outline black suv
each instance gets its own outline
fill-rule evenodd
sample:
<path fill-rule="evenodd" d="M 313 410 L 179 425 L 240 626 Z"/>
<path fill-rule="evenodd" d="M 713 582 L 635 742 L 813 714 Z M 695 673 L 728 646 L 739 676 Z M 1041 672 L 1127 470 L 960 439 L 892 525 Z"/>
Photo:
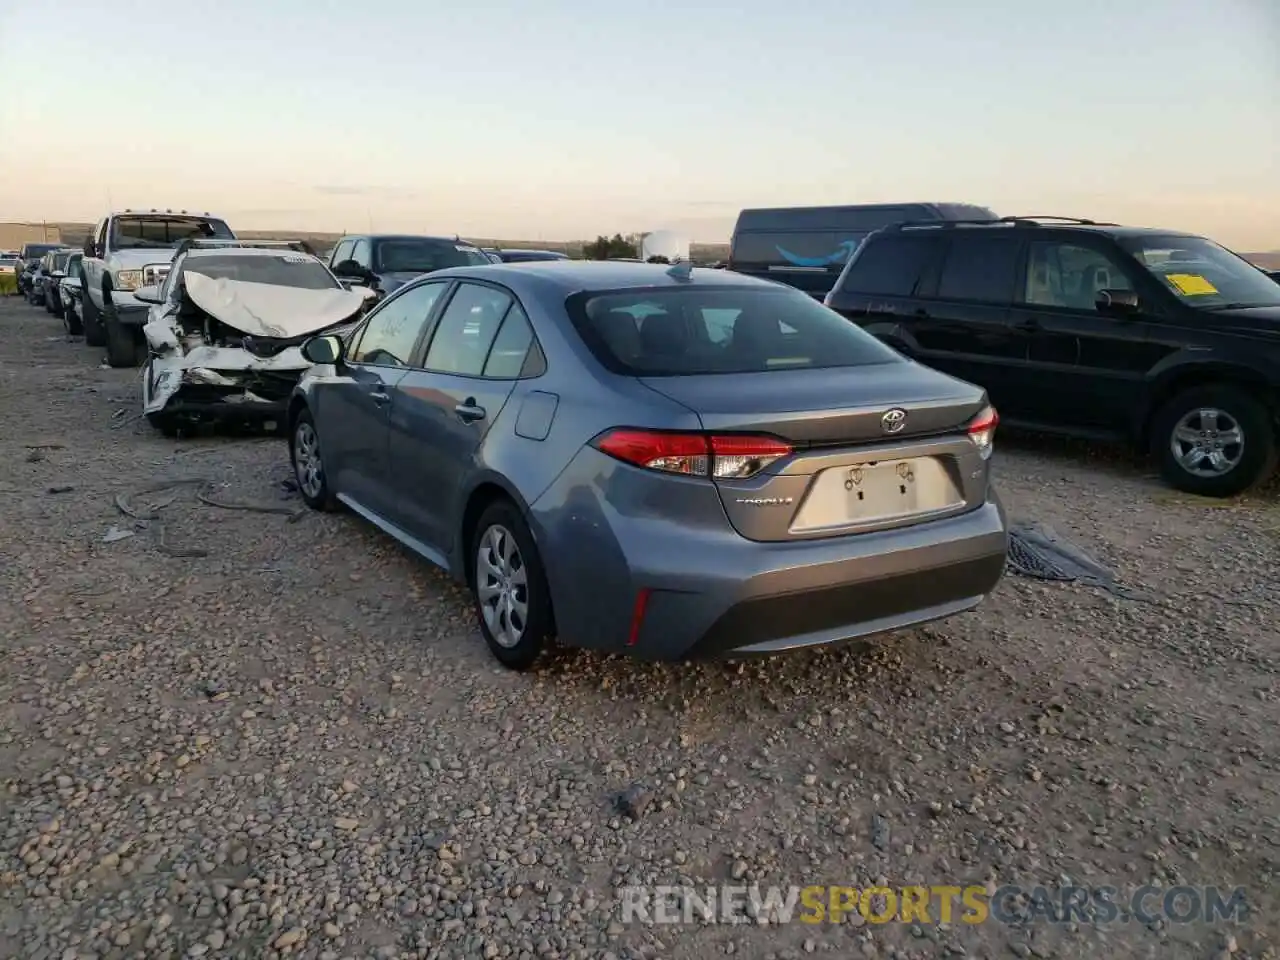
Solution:
<path fill-rule="evenodd" d="M 458 238 L 406 235 L 349 235 L 341 238 L 330 254 L 329 268 L 340 280 L 369 286 L 381 298 L 418 276 L 440 269 L 492 263 L 491 259 L 479 248 Z"/>
<path fill-rule="evenodd" d="M 1065 218 L 1005 218 L 997 220 L 903 223 L 872 233 L 849 261 L 825 303 L 912 358 L 986 388 L 1006 424 L 1087 437 L 1122 438 L 1151 450 L 1171 486 L 1203 496 L 1232 496 L 1267 478 L 1275 466 L 1280 395 L 1280 286 L 1239 256 L 1202 236 Z"/>

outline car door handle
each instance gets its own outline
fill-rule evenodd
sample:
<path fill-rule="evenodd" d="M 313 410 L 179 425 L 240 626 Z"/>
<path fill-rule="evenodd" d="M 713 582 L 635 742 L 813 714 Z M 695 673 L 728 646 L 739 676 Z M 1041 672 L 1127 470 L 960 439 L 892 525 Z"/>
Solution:
<path fill-rule="evenodd" d="M 391 398 L 389 394 L 381 390 L 371 390 L 369 394 L 374 403 L 380 406 L 384 406 L 390 402 Z"/>
<path fill-rule="evenodd" d="M 1015 325 L 1018 330 L 1029 333 L 1039 332 L 1043 329 L 1037 320 L 1031 319 L 1025 319 Z"/>
<path fill-rule="evenodd" d="M 460 420 L 468 423 L 482 420 L 486 415 L 485 409 L 477 405 L 474 398 L 469 398 L 466 401 L 455 406 L 455 413 Z"/>

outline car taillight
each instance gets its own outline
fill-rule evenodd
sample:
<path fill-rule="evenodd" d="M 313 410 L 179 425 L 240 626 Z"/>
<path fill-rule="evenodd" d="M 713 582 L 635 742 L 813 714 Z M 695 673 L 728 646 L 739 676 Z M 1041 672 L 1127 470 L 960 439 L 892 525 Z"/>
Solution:
<path fill-rule="evenodd" d="M 978 448 L 982 459 L 988 459 L 993 452 L 994 438 L 999 419 L 998 414 L 994 407 L 988 406 L 977 415 L 967 426 L 968 435 Z"/>
<path fill-rule="evenodd" d="M 686 433 L 620 428 L 605 432 L 592 443 L 595 448 L 621 461 L 643 468 L 680 475 L 717 479 L 744 479 L 755 475 L 777 460 L 791 454 L 794 448 L 791 444 L 774 437 L 749 435 Z"/>

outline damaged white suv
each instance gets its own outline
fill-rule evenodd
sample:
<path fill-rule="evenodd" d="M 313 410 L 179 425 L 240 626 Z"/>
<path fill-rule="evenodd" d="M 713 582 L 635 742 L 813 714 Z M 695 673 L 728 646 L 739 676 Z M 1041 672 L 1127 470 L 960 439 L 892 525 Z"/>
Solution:
<path fill-rule="evenodd" d="M 273 425 L 282 422 L 285 405 L 302 372 L 312 366 L 302 356 L 298 345 L 318 332 L 341 334 L 358 321 L 373 296 L 367 288 L 348 289 L 299 241 L 196 241 L 182 243 L 162 284 L 136 289 L 133 296 L 150 306 L 143 331 L 148 351 L 142 378 L 143 412 L 160 431 L 171 437 L 192 421 L 233 420 Z"/>

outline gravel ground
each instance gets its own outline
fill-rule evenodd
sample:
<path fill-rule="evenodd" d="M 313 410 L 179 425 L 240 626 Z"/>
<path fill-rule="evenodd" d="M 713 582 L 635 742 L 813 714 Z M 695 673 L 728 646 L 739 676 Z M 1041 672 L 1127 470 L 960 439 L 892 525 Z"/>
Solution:
<path fill-rule="evenodd" d="M 839 957 L 1276 957 L 1278 856 L 1275 727 L 1280 715 L 1277 564 L 1280 517 L 1274 492 L 1224 506 L 1171 494 L 1125 454 L 1047 441 L 1000 441 L 999 486 L 1014 517 L 1052 524 L 1149 597 L 1127 601 L 1095 588 L 1008 578 L 979 612 L 861 646 L 734 665 L 663 666 L 563 651 L 526 676 L 498 670 L 476 634 L 464 596 L 442 576 L 354 517 L 224 510 L 198 501 L 195 486 L 141 494 L 162 479 L 209 479 L 220 499 L 297 508 L 280 440 L 220 437 L 168 442 L 136 419 L 136 372 L 102 369 L 99 352 L 61 336 L 57 320 L 12 298 L 0 302 L 0 652 L 0 957 L 256 957 L 787 958 L 813 953 Z M 1241 925 L 1117 922 L 918 923 L 623 925 L 616 891 L 627 884 L 779 884 L 1244 885 L 1252 913 Z M 142 526 L 117 509 L 117 493 L 140 514 L 153 507 L 160 518 Z M 616 799 L 630 788 L 640 807 L 627 817 Z M 112 528 L 134 535 L 104 543 Z"/>

